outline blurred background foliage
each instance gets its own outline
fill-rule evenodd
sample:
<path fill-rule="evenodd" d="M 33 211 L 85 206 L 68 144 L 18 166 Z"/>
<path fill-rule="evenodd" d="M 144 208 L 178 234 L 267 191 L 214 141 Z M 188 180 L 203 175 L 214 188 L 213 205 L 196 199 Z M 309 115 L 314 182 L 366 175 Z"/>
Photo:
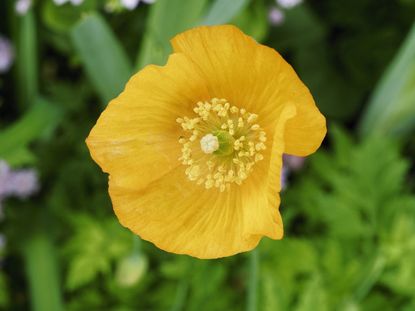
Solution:
<path fill-rule="evenodd" d="M 415 0 L 326 0 L 158 0 L 152 4 L 148 1 L 118 0 L 53 0 L 8 0 L 0 2 L 0 37 L 11 46 L 0 45 L 0 154 L 0 158 L 12 170 L 31 168 L 38 173 L 40 188 L 31 198 L 5 197 L 0 190 L 0 310 L 109 310 L 118 311 L 141 310 L 293 310 L 297 311 L 318 310 L 415 310 L 415 194 L 414 190 L 415 124 Z M 276 242 L 264 239 L 254 252 L 223 259 L 205 261 L 166 253 L 133 235 L 119 224 L 112 211 L 107 191 L 107 178 L 90 159 L 84 140 L 104 106 L 122 90 L 130 75 L 149 63 L 164 64 L 171 49 L 169 39 L 177 33 L 197 25 L 214 25 L 223 23 L 235 24 L 258 41 L 277 49 L 292 65 L 312 92 L 320 109 L 328 118 L 329 135 L 322 149 L 307 159 L 303 167 L 292 171 L 282 195 L 282 210 L 286 231 L 284 240 Z"/>

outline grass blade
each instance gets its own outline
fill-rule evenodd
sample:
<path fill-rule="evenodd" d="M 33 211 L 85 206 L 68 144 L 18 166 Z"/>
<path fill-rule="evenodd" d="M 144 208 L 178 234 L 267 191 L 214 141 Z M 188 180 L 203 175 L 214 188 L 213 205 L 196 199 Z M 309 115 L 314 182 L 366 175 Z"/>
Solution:
<path fill-rule="evenodd" d="M 225 0 L 216 0 L 212 5 L 209 11 L 203 21 L 202 24 L 206 25 L 210 25 L 223 24 L 228 22 L 233 19 L 236 15 L 248 5 L 249 0 L 231 0 L 233 1 Z"/>
<path fill-rule="evenodd" d="M 402 46 L 382 78 L 375 90 L 369 102 L 368 108 L 361 121 L 360 126 L 360 133 L 362 136 L 375 135 L 404 135 L 415 129 L 415 23 Z"/>
<path fill-rule="evenodd" d="M 123 89 L 131 74 L 132 68 L 128 58 L 123 48 L 104 19 L 97 14 L 92 14 L 86 17 L 73 28 L 71 32 L 71 36 L 73 43 L 84 66 L 87 74 L 97 92 L 105 104 L 118 95 Z"/>

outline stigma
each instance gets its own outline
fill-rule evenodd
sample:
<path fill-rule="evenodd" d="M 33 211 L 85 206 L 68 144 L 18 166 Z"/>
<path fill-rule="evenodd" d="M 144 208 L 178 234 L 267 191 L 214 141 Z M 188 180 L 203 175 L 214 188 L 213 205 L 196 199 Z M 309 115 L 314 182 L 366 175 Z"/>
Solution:
<path fill-rule="evenodd" d="M 212 134 L 207 134 L 201 138 L 200 143 L 201 150 L 206 154 L 211 154 L 217 150 L 219 149 L 219 141 L 217 137 Z"/>
<path fill-rule="evenodd" d="M 214 98 L 209 101 L 198 102 L 193 110 L 195 114 L 192 118 L 187 116 L 175 120 L 181 125 L 183 132 L 178 141 L 182 145 L 180 161 L 186 166 L 185 173 L 189 180 L 193 181 L 207 189 L 217 188 L 221 191 L 229 190 L 232 184 L 241 185 L 254 169 L 255 164 L 264 158 L 262 153 L 266 148 L 266 133 L 257 122 L 258 115 L 248 112 L 243 108 L 234 107 L 225 99 Z"/>

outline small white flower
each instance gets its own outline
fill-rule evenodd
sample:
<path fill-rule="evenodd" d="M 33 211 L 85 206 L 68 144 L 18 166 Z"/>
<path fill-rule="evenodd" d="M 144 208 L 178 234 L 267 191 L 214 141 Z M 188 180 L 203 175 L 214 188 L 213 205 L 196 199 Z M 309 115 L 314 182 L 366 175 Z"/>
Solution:
<path fill-rule="evenodd" d="M 120 5 L 128 10 L 134 10 L 139 4 L 141 2 L 148 4 L 152 4 L 156 2 L 156 0 L 120 0 Z"/>
<path fill-rule="evenodd" d="M 17 0 L 15 4 L 15 11 L 20 15 L 25 15 L 28 11 L 30 8 L 32 4 L 32 0 Z"/>
<path fill-rule="evenodd" d="M 84 0 L 53 0 L 53 1 L 56 5 L 60 6 L 66 3 L 71 3 L 73 5 L 77 6 L 83 3 Z"/>
<path fill-rule="evenodd" d="M 72 4 L 73 5 L 77 6 L 82 4 L 84 0 L 70 0 L 70 1 Z"/>
<path fill-rule="evenodd" d="M 0 36 L 0 73 L 4 73 L 8 71 L 13 63 L 14 59 L 14 53 L 13 48 L 11 44 L 7 39 Z"/>
<path fill-rule="evenodd" d="M 32 169 L 26 169 L 14 170 L 10 168 L 6 161 L 0 160 L 0 201 L 6 197 L 13 196 L 24 199 L 38 191 L 39 187 L 38 176 L 36 171 Z"/>
<path fill-rule="evenodd" d="M 270 23 L 275 26 L 280 25 L 284 22 L 285 18 L 285 15 L 283 11 L 275 7 L 270 9 L 268 16 Z"/>
<path fill-rule="evenodd" d="M 32 169 L 25 169 L 21 170 L 17 170 L 11 173 L 8 179 L 8 191 L 9 195 L 24 199 L 35 193 L 39 190 L 38 176 L 36 172 Z"/>
<path fill-rule="evenodd" d="M 6 196 L 7 194 L 8 196 L 7 189 L 8 177 L 9 177 L 11 170 L 8 164 L 4 160 L 0 160 L 0 200 Z"/>
<path fill-rule="evenodd" d="M 302 3 L 302 0 L 276 0 L 277 4 L 283 8 L 288 9 L 292 8 Z"/>
<path fill-rule="evenodd" d="M 128 10 L 134 10 L 138 5 L 140 1 L 141 0 L 121 0 L 121 5 Z"/>

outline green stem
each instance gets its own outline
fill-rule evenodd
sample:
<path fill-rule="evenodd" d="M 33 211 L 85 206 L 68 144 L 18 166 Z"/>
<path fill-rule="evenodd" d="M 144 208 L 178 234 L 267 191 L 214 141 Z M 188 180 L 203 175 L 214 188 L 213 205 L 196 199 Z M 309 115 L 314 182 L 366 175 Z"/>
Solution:
<path fill-rule="evenodd" d="M 25 264 L 26 272 L 30 289 L 32 311 L 40 311 L 49 310 L 60 311 L 64 310 L 60 288 L 57 257 L 56 254 L 56 250 L 51 240 L 46 234 L 36 234 L 29 239 L 23 246 L 23 253 Z"/>
<path fill-rule="evenodd" d="M 17 81 L 20 104 L 20 108 L 26 108 L 34 103 L 34 101 L 38 94 L 38 72 L 37 45 L 36 22 L 33 10 L 29 10 L 25 15 L 19 18 L 18 33 L 17 60 L 18 58 L 17 67 L 17 75 L 18 81 Z"/>
<path fill-rule="evenodd" d="M 132 234 L 133 242 L 133 253 L 138 255 L 141 254 L 142 242 L 141 238 L 138 236 L 134 234 Z"/>
<path fill-rule="evenodd" d="M 187 279 L 183 279 L 178 286 L 178 288 L 176 292 L 176 295 L 174 303 L 170 311 L 179 311 L 184 310 L 186 299 L 189 287 L 189 284 Z"/>
<path fill-rule="evenodd" d="M 258 284 L 259 262 L 259 257 L 258 250 L 256 249 L 252 251 L 251 251 L 249 255 L 249 281 L 248 285 L 247 306 L 247 311 L 256 311 L 257 309 Z"/>

